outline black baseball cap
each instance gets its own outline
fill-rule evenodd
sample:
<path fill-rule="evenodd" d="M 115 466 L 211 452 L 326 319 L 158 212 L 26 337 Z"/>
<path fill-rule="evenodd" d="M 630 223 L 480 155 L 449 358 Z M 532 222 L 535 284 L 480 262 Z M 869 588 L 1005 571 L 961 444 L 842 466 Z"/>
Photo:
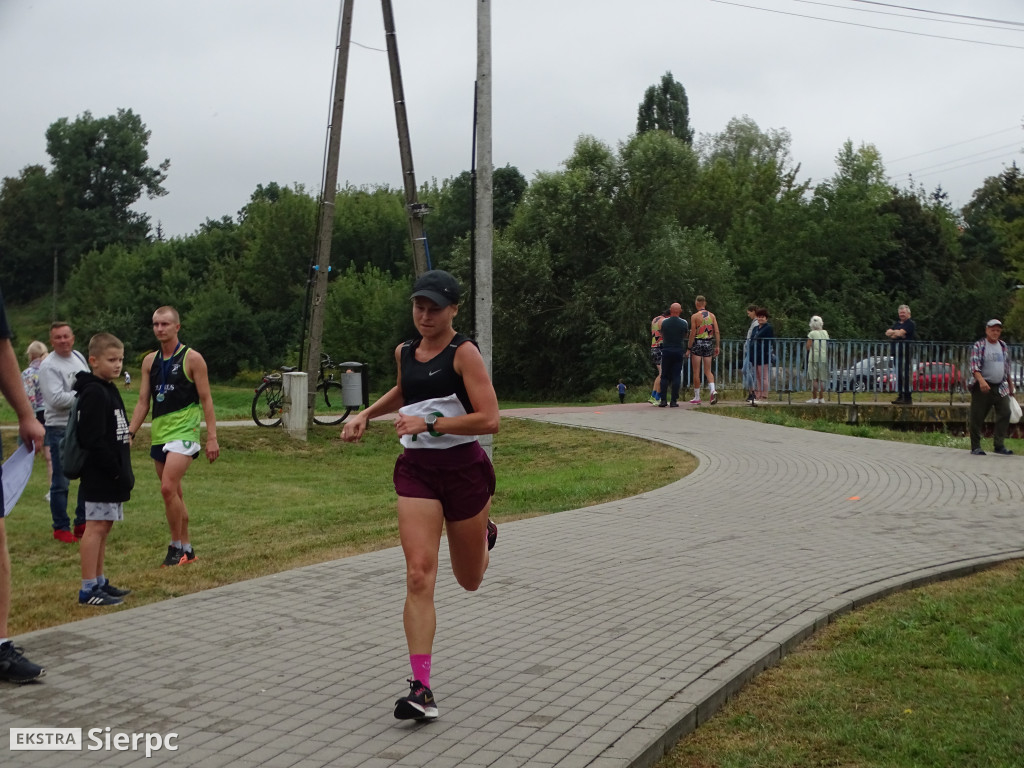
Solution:
<path fill-rule="evenodd" d="M 424 297 L 433 301 L 441 307 L 445 307 L 451 304 L 458 304 L 460 296 L 460 288 L 456 279 L 448 272 L 441 270 L 430 270 L 419 276 L 414 283 L 411 298 Z"/>

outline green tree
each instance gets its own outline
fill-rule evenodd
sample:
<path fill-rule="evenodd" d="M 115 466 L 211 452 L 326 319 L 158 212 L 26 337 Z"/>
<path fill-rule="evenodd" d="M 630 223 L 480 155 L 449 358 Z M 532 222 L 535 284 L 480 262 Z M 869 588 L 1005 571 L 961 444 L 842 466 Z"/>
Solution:
<path fill-rule="evenodd" d="M 332 267 L 340 272 L 346 270 L 350 263 L 360 269 L 371 265 L 395 276 L 411 274 L 411 247 L 403 193 L 386 185 L 359 187 L 348 186 L 339 190 L 336 197 L 331 259 Z"/>
<path fill-rule="evenodd" d="M 386 271 L 370 265 L 361 270 L 350 264 L 330 285 L 324 308 L 323 348 L 336 362 L 353 361 L 367 364 L 372 388 L 376 391 L 387 391 L 397 379 L 394 352 L 396 345 L 416 333 L 412 325 L 409 298 L 411 290 L 411 278 L 394 278 Z"/>
<path fill-rule="evenodd" d="M 0 191 L 0 282 L 3 286 L 5 297 L 8 301 L 26 301 L 46 293 L 53 284 L 53 261 L 58 251 L 58 242 L 56 234 L 58 205 L 57 190 L 43 166 L 33 165 L 24 168 L 17 178 L 4 177 Z"/>
<path fill-rule="evenodd" d="M 74 120 L 60 118 L 46 130 L 46 147 L 53 163 L 52 177 L 59 191 L 62 246 L 71 263 L 90 250 L 100 250 L 112 243 L 132 244 L 145 241 L 149 234 L 149 216 L 130 209 L 144 194 L 151 198 L 167 194 L 162 185 L 171 161 L 165 160 L 155 167 L 149 165 L 148 143 L 151 133 L 136 114 L 129 109 L 119 109 L 115 115 L 95 119 L 88 110 Z"/>
<path fill-rule="evenodd" d="M 665 131 L 690 145 L 693 140 L 693 131 L 690 126 L 688 100 L 685 89 L 668 71 L 663 75 L 659 84 L 650 86 L 646 91 L 638 109 L 637 127 L 636 132 L 640 134 L 654 130 Z"/>

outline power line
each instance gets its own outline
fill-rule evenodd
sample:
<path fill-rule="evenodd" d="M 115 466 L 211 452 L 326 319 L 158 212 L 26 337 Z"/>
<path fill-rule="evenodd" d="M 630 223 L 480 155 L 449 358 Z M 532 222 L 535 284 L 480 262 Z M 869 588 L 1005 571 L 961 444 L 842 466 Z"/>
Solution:
<path fill-rule="evenodd" d="M 356 42 L 357 41 L 350 41 L 351 44 L 369 50 L 377 51 L 387 53 L 387 50 L 385 49 L 378 48 Z"/>
<path fill-rule="evenodd" d="M 902 177 L 911 178 L 919 178 L 931 176 L 941 173 L 946 173 L 981 163 L 988 162 L 999 159 L 999 155 L 989 158 L 983 158 L 975 160 L 945 169 L 933 170 L 923 173 L 906 172 L 897 175 L 893 180 L 897 180 Z"/>
<path fill-rule="evenodd" d="M 894 159 L 889 162 L 896 163 L 909 159 L 959 146 L 1013 131 L 1020 131 L 1022 126 L 1013 126 L 1013 127 L 997 131 L 970 139 L 965 140 L 933 149 L 924 151 Z"/>
<path fill-rule="evenodd" d="M 911 35 L 953 41 L 970 43 L 990 46 L 1024 50 L 1024 46 L 952 37 L 892 28 L 882 27 L 796 13 L 748 5 L 727 0 L 711 0 L 711 2 L 749 9 L 821 21 L 877 30 L 894 32 Z"/>
<path fill-rule="evenodd" d="M 904 6 L 881 2 L 874 0 L 849 0 L 852 2 L 858 2 L 867 4 L 913 11 L 920 13 L 925 13 L 979 21 L 984 21 L 1007 25 L 1024 26 L 1024 22 L 1019 22 L 1007 20 L 1002 20 L 943 12 L 929 9 L 923 9 Z"/>
<path fill-rule="evenodd" d="M 938 168 L 964 160 L 984 155 L 989 155 L 996 152 L 995 158 L 1006 154 L 1005 150 L 1012 148 L 1016 148 L 1020 149 L 1020 144 L 1015 142 L 1013 143 L 1004 145 L 961 156 L 950 160 L 944 161 L 920 168 L 912 173 Z"/>
<path fill-rule="evenodd" d="M 949 19 L 927 19 L 909 14 L 904 14 L 865 8 L 854 8 L 822 2 L 818 0 L 793 0 L 795 2 L 826 7 L 844 11 L 853 11 L 865 13 L 911 19 L 919 21 L 928 21 L 936 23 L 943 23 L 961 26 L 968 26 L 1010 32 L 1024 32 L 1024 28 L 1018 29 L 1008 29 L 1004 27 Z M 1012 22 L 1004 22 L 1008 24 L 1016 24 Z"/>

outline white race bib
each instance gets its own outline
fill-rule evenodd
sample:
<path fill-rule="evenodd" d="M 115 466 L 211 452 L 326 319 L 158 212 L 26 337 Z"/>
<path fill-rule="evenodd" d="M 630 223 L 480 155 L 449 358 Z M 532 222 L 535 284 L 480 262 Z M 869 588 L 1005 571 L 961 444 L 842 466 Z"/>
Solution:
<path fill-rule="evenodd" d="M 429 399 L 401 407 L 399 413 L 405 415 L 424 417 L 434 413 L 440 417 L 465 416 L 467 412 L 456 395 L 452 394 L 446 397 Z M 475 441 L 478 437 L 470 435 L 456 435 L 442 434 L 436 437 L 427 431 L 414 435 L 403 435 L 400 439 L 401 444 L 408 449 L 443 449 Z"/>

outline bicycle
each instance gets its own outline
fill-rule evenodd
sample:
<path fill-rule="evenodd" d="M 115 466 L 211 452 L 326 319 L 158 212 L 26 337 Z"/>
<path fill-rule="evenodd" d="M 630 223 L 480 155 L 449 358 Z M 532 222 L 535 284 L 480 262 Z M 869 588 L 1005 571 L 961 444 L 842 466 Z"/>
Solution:
<path fill-rule="evenodd" d="M 337 367 L 329 355 L 322 353 L 316 388 L 316 401 L 313 420 L 316 425 L 336 425 L 342 423 L 355 408 L 343 405 L 342 384 L 334 379 L 334 371 Z M 283 366 L 278 370 L 264 375 L 261 383 L 255 390 L 251 411 L 254 422 L 261 427 L 275 427 L 281 425 L 284 400 L 283 389 L 283 374 L 297 370 L 293 367 Z"/>

